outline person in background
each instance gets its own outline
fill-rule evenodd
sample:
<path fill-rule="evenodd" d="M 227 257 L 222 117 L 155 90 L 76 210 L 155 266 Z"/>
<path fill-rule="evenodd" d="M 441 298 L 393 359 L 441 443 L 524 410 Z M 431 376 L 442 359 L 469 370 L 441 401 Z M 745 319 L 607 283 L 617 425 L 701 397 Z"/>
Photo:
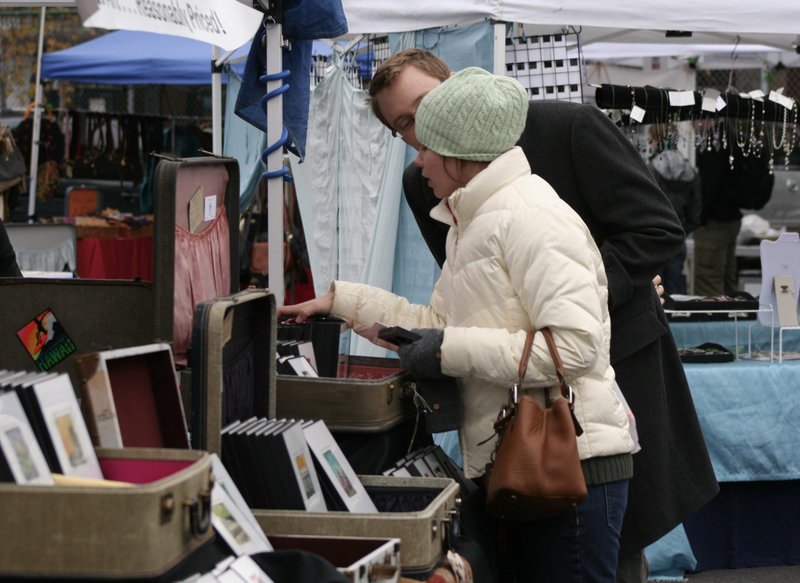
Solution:
<path fill-rule="evenodd" d="M 22 274 L 18 266 L 15 253 L 12 245 L 2 221 L 0 219 L 0 277 L 22 277 Z"/>
<path fill-rule="evenodd" d="M 774 183 L 774 177 L 769 171 L 768 158 L 762 151 L 743 153 L 741 149 L 733 143 L 729 143 L 729 149 L 720 147 L 700 148 L 697 152 L 696 164 L 700 175 L 702 198 L 701 226 L 694 231 L 694 294 L 710 297 L 721 295 L 734 296 L 738 291 L 738 269 L 736 253 L 736 244 L 741 225 L 742 214 L 741 209 L 759 210 L 769 201 Z"/>
<path fill-rule="evenodd" d="M 529 104 L 526 126 L 518 142 L 532 167 L 586 223 L 602 255 L 608 282 L 608 304 L 611 320 L 611 361 L 620 387 L 635 416 L 642 450 L 634 456 L 634 470 L 620 542 L 620 563 L 617 570 L 618 582 L 646 581 L 648 570 L 643 548 L 662 537 L 716 495 L 718 488 L 680 359 L 652 279 L 679 250 L 685 235 L 665 195 L 660 191 L 635 148 L 597 107 L 572 103 L 534 101 Z M 447 65 L 430 51 L 410 49 L 392 55 L 378 68 L 369 88 L 373 112 L 388 128 L 415 149 L 421 148 L 415 133 L 415 113 L 422 98 L 452 74 Z M 402 177 L 405 196 L 424 238 L 439 265 L 444 264 L 448 225 L 434 220 L 429 213 L 439 201 L 416 165 L 410 164 Z M 427 402 L 441 406 L 426 415 L 437 415 L 450 409 L 432 398 Z M 475 538 L 481 535 L 480 524 L 473 531 Z"/>
<path fill-rule="evenodd" d="M 451 394 L 463 420 L 459 432 L 466 478 L 482 479 L 497 442 L 493 425 L 517 376 L 527 332 L 550 327 L 563 362 L 565 374 L 575 394 L 575 416 L 585 431 L 576 438 L 589 497 L 560 517 L 526 522 L 505 522 L 492 530 L 507 544 L 505 559 L 518 583 L 549 581 L 584 583 L 615 582 L 621 528 L 633 466 L 634 443 L 624 405 L 614 387 L 614 372 L 610 364 L 610 325 L 605 272 L 601 256 L 586 225 L 543 179 L 533 174 L 521 148 L 514 146 L 525 125 L 528 106 L 527 92 L 517 80 L 473 67 L 460 71 L 426 94 L 416 109 L 417 133 L 421 146 L 415 162 L 440 201 L 430 214 L 449 226 L 445 261 L 428 306 L 409 303 L 407 299 L 365 284 L 334 281 L 327 295 L 301 304 L 279 308 L 278 317 L 303 321 L 313 315 L 330 313 L 369 339 L 376 322 L 411 328 L 420 338 L 398 348 L 402 366 L 417 378 L 455 377 L 459 385 Z M 543 405 L 549 393 L 558 393 L 555 366 L 543 335 L 536 334 L 521 390 Z M 483 508 L 484 522 L 492 523 L 487 510 Z"/>
<path fill-rule="evenodd" d="M 663 136 L 671 134 L 666 124 L 653 124 L 648 129 L 652 151 L 647 165 L 659 186 L 666 195 L 676 213 L 683 229 L 687 236 L 699 226 L 701 221 L 702 200 L 699 175 L 696 169 L 675 149 L 671 147 L 663 148 Z M 666 294 L 686 294 L 686 284 L 683 274 L 683 269 L 687 254 L 687 249 L 685 241 L 679 253 L 669 260 L 660 273 Z"/>

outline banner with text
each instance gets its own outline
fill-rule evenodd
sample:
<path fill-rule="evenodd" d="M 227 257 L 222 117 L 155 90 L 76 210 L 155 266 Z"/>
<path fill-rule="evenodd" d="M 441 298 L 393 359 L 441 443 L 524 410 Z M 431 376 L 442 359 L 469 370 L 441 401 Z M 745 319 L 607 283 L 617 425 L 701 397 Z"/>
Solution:
<path fill-rule="evenodd" d="M 262 22 L 263 13 L 234 0 L 76 0 L 76 4 L 84 26 L 109 29 L 120 29 L 152 32 L 192 38 L 218 46 L 227 51 L 232 51 L 250 41 Z"/>

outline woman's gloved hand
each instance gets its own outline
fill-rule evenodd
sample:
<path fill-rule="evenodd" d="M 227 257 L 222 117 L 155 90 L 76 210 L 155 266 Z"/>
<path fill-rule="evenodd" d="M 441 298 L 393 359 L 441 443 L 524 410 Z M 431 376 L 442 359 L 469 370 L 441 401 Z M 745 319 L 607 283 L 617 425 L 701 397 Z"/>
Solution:
<path fill-rule="evenodd" d="M 411 331 L 420 336 L 418 340 L 398 347 L 398 354 L 404 369 L 409 371 L 418 379 L 436 379 L 445 377 L 441 370 L 441 347 L 445 330 L 430 328 L 416 328 Z"/>

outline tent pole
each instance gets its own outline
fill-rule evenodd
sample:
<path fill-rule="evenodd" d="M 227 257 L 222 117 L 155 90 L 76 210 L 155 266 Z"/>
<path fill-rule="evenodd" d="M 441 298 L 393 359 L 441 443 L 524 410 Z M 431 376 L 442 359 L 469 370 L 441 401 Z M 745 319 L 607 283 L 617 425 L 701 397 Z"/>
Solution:
<path fill-rule="evenodd" d="M 222 142 L 222 118 L 221 73 L 217 65 L 221 52 L 221 48 L 215 45 L 212 48 L 212 61 L 214 64 L 212 71 L 212 150 L 215 155 L 222 155 L 223 151 Z"/>
<path fill-rule="evenodd" d="M 506 23 L 494 23 L 493 28 L 494 51 L 493 58 L 493 65 L 494 69 L 493 73 L 496 75 L 505 75 L 506 57 L 505 51 Z"/>
<path fill-rule="evenodd" d="M 269 267 L 268 276 L 268 285 L 276 300 L 276 305 L 281 307 L 284 303 L 285 288 L 283 265 L 284 261 L 283 252 L 284 227 L 283 222 L 283 176 L 276 175 L 267 179 Z M 282 28 L 280 23 L 266 23 L 266 72 L 268 79 L 266 85 L 266 94 L 277 89 L 283 84 L 282 78 L 273 79 L 269 77 L 282 71 L 282 49 L 281 42 Z M 283 130 L 283 118 L 282 95 L 279 91 L 267 101 L 267 145 L 275 144 L 281 141 Z M 276 148 L 267 155 L 267 172 L 278 172 L 283 166 L 283 148 Z"/>
<path fill-rule="evenodd" d="M 41 75 L 41 68 L 43 49 L 43 45 L 45 26 L 46 8 L 42 5 L 41 10 L 39 36 L 38 42 L 33 115 L 32 141 L 30 159 L 30 175 L 28 209 L 28 223 L 33 222 L 33 218 L 35 214 L 36 196 L 36 186 L 38 170 L 40 133 L 41 123 L 41 102 L 42 98 Z"/>

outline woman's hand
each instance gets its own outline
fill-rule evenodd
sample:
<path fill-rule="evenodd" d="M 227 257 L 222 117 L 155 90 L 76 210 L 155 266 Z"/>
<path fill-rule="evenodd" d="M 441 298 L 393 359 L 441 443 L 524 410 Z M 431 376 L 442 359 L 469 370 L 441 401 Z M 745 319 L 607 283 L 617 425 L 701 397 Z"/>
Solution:
<path fill-rule="evenodd" d="M 333 292 L 328 292 L 327 294 L 308 301 L 293 305 L 277 307 L 277 322 L 285 321 L 299 323 L 306 321 L 311 317 L 317 315 L 328 315 L 332 309 L 334 296 Z"/>
<path fill-rule="evenodd" d="M 662 280 L 660 275 L 656 275 L 653 279 L 653 284 L 656 290 L 657 295 L 658 295 L 662 305 L 664 305 L 665 301 L 663 297 L 664 292 L 664 288 L 661 284 Z"/>

